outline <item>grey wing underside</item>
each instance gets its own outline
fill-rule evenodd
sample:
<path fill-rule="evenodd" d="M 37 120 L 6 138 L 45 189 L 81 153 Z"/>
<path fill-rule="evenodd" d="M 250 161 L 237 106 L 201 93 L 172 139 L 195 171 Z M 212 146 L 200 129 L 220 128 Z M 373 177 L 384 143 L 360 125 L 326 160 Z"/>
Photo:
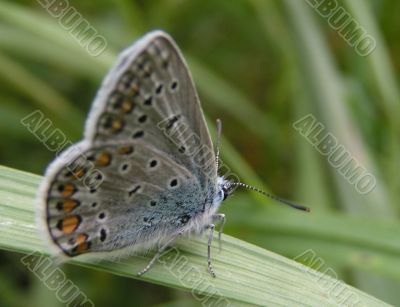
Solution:
<path fill-rule="evenodd" d="M 110 251 L 152 241 L 173 235 L 186 225 L 192 214 L 196 213 L 191 202 L 192 208 L 188 211 L 188 201 L 194 197 L 200 200 L 205 199 L 198 181 L 188 171 L 160 153 L 157 149 L 141 141 L 89 147 L 84 142 L 62 156 L 59 161 L 60 165 L 55 165 L 48 170 L 53 179 L 47 190 L 47 225 L 52 240 L 67 256 L 74 256 L 91 251 Z M 199 201 L 197 208 L 201 211 L 203 202 Z M 153 161 L 157 161 L 155 166 Z"/>
<path fill-rule="evenodd" d="M 117 60 L 114 66 L 106 76 L 96 97 L 86 125 L 85 139 L 94 143 L 103 143 L 111 140 L 125 140 L 135 138 L 142 138 L 154 144 L 157 148 L 174 158 L 178 152 L 185 152 L 185 157 L 179 156 L 179 163 L 191 171 L 200 178 L 207 177 L 214 181 L 217 175 L 215 163 L 208 163 L 215 160 L 212 142 L 192 79 L 184 59 L 174 41 L 166 33 L 159 31 L 155 31 L 146 35 L 132 46 L 123 51 Z M 204 180 L 203 184 L 205 189 L 208 181 Z M 201 171 L 207 168 L 207 172 Z"/>

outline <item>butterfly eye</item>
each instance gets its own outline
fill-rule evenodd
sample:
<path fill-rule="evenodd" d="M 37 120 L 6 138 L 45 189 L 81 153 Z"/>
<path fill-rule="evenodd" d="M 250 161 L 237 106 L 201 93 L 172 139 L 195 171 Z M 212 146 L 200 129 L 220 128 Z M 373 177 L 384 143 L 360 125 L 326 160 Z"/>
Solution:
<path fill-rule="evenodd" d="M 224 200 L 233 192 L 234 186 L 229 183 L 223 185 L 222 190 L 224 194 L 224 196 L 223 200 Z"/>

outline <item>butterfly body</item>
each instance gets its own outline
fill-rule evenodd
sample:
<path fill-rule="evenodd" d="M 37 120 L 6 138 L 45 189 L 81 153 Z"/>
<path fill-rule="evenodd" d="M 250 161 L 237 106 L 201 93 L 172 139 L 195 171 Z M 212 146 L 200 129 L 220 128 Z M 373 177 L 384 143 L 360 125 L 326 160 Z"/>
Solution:
<path fill-rule="evenodd" d="M 64 151 L 48 168 L 38 196 L 39 222 L 56 251 L 70 257 L 96 252 L 110 253 L 128 248 L 132 251 L 143 250 L 156 246 L 164 246 L 183 233 L 200 233 L 209 228 L 214 229 L 214 218 L 224 219 L 216 212 L 227 194 L 228 181 L 217 175 L 217 165 L 212 143 L 192 80 L 184 60 L 173 40 L 165 32 L 155 31 L 148 34 L 123 52 L 104 80 L 94 102 L 85 127 L 84 140 Z"/>

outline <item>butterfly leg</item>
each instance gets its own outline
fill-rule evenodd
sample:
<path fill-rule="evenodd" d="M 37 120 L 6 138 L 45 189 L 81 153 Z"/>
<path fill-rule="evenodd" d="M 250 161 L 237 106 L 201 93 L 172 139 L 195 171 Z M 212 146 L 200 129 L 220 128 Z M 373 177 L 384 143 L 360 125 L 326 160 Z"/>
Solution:
<path fill-rule="evenodd" d="M 138 272 L 138 275 L 141 276 L 149 270 L 154 264 L 156 260 L 160 257 L 162 252 L 178 237 L 181 235 L 182 235 L 183 231 L 180 231 L 169 240 L 163 245 L 158 249 L 157 253 L 156 253 L 148 264 L 142 271 Z"/>
<path fill-rule="evenodd" d="M 212 216 L 213 223 L 215 221 L 220 222 L 219 233 L 218 232 L 219 249 L 219 253 L 221 250 L 222 246 L 221 242 L 221 238 L 223 231 L 224 226 L 226 221 L 225 214 L 216 214 Z"/>
<path fill-rule="evenodd" d="M 207 226 L 210 230 L 210 232 L 208 242 L 208 259 L 207 257 L 208 264 L 208 272 L 209 272 L 211 276 L 215 278 L 216 276 L 213 270 L 211 262 L 211 246 L 213 238 L 214 231 L 215 225 L 213 224 L 211 224 Z"/>

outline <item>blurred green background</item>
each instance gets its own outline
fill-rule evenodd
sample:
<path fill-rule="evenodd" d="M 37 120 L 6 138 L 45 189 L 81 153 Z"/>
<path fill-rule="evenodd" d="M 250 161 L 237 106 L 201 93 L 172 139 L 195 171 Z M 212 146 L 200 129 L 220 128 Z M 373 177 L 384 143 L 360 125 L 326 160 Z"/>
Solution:
<path fill-rule="evenodd" d="M 238 191 L 220 208 L 227 216 L 226 233 L 291 258 L 311 249 L 326 262 L 321 271 L 331 268 L 346 282 L 391 304 L 400 305 L 400 232 L 399 219 L 400 197 L 400 122 L 400 96 L 398 87 L 400 63 L 400 2 L 395 0 L 368 1 L 350 0 L 339 2 L 367 31 L 377 42 L 377 48 L 367 57 L 361 57 L 304 0 L 211 1 L 159 0 L 152 1 L 104 0 L 94 2 L 70 1 L 71 5 L 106 39 L 108 47 L 100 56 L 92 57 L 37 1 L 0 1 L 0 161 L 2 165 L 42 175 L 47 165 L 54 157 L 19 121 L 28 114 L 39 109 L 74 142 L 82 138 L 85 117 L 102 79 L 118 53 L 147 31 L 159 28 L 170 33 L 182 50 L 189 64 L 210 126 L 214 128 L 215 118 L 221 118 L 223 126 L 222 158 L 244 181 L 310 207 L 313 212 L 307 215 L 287 208 L 248 191 Z M 188 293 L 66 264 L 64 271 L 97 306 L 195 306 L 199 305 Z M 377 180 L 377 187 L 367 195 L 361 195 L 291 126 L 295 121 L 311 112 Z M 62 306 L 51 292 L 21 264 L 19 254 L 0 252 L 0 306 Z"/>

